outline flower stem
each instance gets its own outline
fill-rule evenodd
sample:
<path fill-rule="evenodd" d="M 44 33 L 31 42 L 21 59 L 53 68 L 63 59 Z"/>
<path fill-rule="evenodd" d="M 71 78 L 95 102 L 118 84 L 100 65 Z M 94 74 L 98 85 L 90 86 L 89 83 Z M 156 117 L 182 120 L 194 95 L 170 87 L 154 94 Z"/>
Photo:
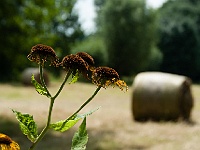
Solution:
<path fill-rule="evenodd" d="M 39 64 L 40 78 L 41 83 L 43 87 L 44 87 L 49 97 L 51 97 L 51 95 L 47 88 L 46 84 L 44 80 L 44 77 L 43 68 L 42 64 Z"/>
<path fill-rule="evenodd" d="M 98 87 L 90 98 L 83 103 L 76 112 L 74 112 L 71 116 L 67 118 L 65 122 L 63 123 L 63 127 L 65 124 L 66 123 L 77 114 L 90 102 L 91 102 L 91 101 L 97 94 L 100 90 L 101 88 L 101 86 L 98 86 Z M 61 128 L 62 128 L 62 127 L 61 126 Z"/>
<path fill-rule="evenodd" d="M 62 90 L 67 80 L 71 74 L 70 70 L 66 75 L 59 89 L 53 98 L 50 93 L 51 92 L 49 92 L 45 83 L 43 73 L 43 68 L 41 64 L 40 66 L 40 79 L 43 86 L 47 92 L 50 97 L 50 102 L 48 116 L 47 122 L 45 127 L 40 134 L 36 140 L 31 146 L 29 149 L 29 150 L 33 150 L 39 142 L 40 142 L 47 132 L 49 128 L 51 122 L 51 118 L 54 102 L 55 100 Z M 77 111 L 72 114 L 66 121 L 66 122 L 76 115 L 78 113 L 94 98 L 101 88 L 101 86 L 98 86 L 97 88 L 91 97 L 82 104 Z"/>
<path fill-rule="evenodd" d="M 66 82 L 70 75 L 71 75 L 72 71 L 68 71 L 67 74 L 66 74 L 62 84 L 61 85 L 58 91 L 53 98 L 56 99 L 58 95 L 59 95 L 63 88 Z"/>
<path fill-rule="evenodd" d="M 71 117 L 78 113 L 79 112 L 92 100 L 100 90 L 101 89 L 101 85 L 100 87 L 99 85 L 91 97 L 80 106 L 80 107 Z"/>
<path fill-rule="evenodd" d="M 55 100 L 60 93 L 64 86 L 71 73 L 72 72 L 68 72 L 65 77 L 65 78 L 58 91 L 54 97 L 51 96 L 50 92 L 49 92 L 45 83 L 43 73 L 43 69 L 42 65 L 39 66 L 40 72 L 40 78 L 42 85 L 45 89 L 50 97 L 50 102 L 48 116 L 47 122 L 45 127 L 40 134 L 37 139 L 32 145 L 29 149 L 29 150 L 33 150 L 39 142 L 40 142 L 47 132 L 49 128 L 51 121 L 52 112 L 54 103 Z"/>
<path fill-rule="evenodd" d="M 40 134 L 37 139 L 32 145 L 29 149 L 29 150 L 33 150 L 39 142 L 40 142 L 47 132 L 48 131 L 51 120 L 51 116 L 53 108 L 54 100 L 52 97 L 51 99 L 49 108 L 48 119 L 45 127 Z"/>

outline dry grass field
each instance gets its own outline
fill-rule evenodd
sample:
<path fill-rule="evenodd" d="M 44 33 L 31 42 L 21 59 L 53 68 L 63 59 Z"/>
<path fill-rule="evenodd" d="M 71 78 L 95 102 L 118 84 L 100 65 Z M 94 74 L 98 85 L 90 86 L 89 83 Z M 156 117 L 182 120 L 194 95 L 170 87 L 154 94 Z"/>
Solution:
<path fill-rule="evenodd" d="M 194 122 L 193 124 L 188 124 L 180 121 L 178 122 L 155 122 L 149 121 L 144 123 L 134 122 L 131 112 L 131 87 L 129 87 L 129 91 L 125 93 L 116 88 L 101 89 L 101 90 L 94 99 L 82 112 L 83 113 L 101 106 L 101 108 L 92 115 L 88 117 L 87 122 L 89 137 L 89 142 L 87 145 L 87 150 L 199 150 L 200 148 L 200 86 L 196 85 L 192 86 L 193 95 L 195 99 L 195 105 L 192 112 L 192 118 Z M 15 109 L 24 113 L 28 113 L 33 115 L 35 120 L 38 124 L 39 130 L 44 126 L 46 119 L 49 102 L 47 98 L 36 93 L 33 87 L 25 87 L 18 85 L 0 84 L 0 132 L 7 134 L 21 145 L 21 150 L 26 150 L 30 146 L 30 142 L 26 138 L 20 131 L 14 115 L 12 113 L 11 108 Z M 96 88 L 94 85 L 83 83 L 78 83 L 70 85 L 66 85 L 63 91 L 55 103 L 52 119 L 53 122 L 66 118 L 74 112 L 86 99 L 90 97 L 93 92 Z M 64 133 L 59 133 L 52 131 L 48 132 L 47 136 L 41 142 L 36 149 L 39 150 L 69 150 L 70 148 L 72 136 L 78 127 L 79 123 L 75 127 Z M 50 87 L 50 92 L 55 93 L 59 85 L 58 82 L 53 82 Z"/>

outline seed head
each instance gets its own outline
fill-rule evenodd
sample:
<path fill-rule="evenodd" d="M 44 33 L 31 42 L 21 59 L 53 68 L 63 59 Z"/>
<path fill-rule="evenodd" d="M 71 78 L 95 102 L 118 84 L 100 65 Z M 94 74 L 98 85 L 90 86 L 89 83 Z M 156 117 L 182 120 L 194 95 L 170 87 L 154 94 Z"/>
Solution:
<path fill-rule="evenodd" d="M 65 56 L 62 61 L 61 64 L 66 71 L 70 71 L 71 70 L 73 75 L 75 75 L 77 71 L 80 73 L 81 73 L 86 77 L 87 77 L 88 65 L 84 60 L 85 59 L 83 59 L 77 55 L 71 54 L 66 56 Z"/>
<path fill-rule="evenodd" d="M 124 81 L 120 80 L 118 73 L 113 69 L 108 67 L 98 67 L 94 69 L 92 75 L 92 79 L 93 83 L 97 85 L 97 86 L 101 86 L 105 88 L 111 85 L 113 85 L 113 88 L 116 84 L 122 91 L 125 86 L 127 92 L 128 88 L 128 87 Z"/>
<path fill-rule="evenodd" d="M 94 61 L 93 57 L 88 54 L 89 53 L 83 52 L 79 52 L 75 55 L 77 55 L 83 59 L 87 64 L 87 65 L 92 67 L 93 65 L 94 67 Z"/>
<path fill-rule="evenodd" d="M 44 63 L 47 62 L 50 64 L 48 65 L 58 66 L 59 63 L 58 58 L 56 55 L 55 51 L 49 46 L 41 44 L 36 44 L 38 45 L 33 46 L 29 55 L 27 56 L 30 61 L 33 61 L 39 64 L 43 64 L 41 65 L 44 66 Z"/>

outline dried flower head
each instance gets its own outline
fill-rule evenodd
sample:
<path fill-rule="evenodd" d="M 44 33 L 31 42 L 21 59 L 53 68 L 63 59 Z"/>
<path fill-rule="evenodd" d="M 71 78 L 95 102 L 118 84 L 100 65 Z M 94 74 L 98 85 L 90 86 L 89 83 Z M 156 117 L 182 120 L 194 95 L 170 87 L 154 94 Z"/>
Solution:
<path fill-rule="evenodd" d="M 44 63 L 47 62 L 50 64 L 48 65 L 58 66 L 58 57 L 56 55 L 55 51 L 49 46 L 41 44 L 36 44 L 38 45 L 33 46 L 29 55 L 27 56 L 30 61 L 33 61 L 39 64 L 43 64 L 41 65 L 44 66 Z"/>
<path fill-rule="evenodd" d="M 20 149 L 19 145 L 8 136 L 4 134 L 0 133 L 0 150 L 20 150 Z"/>
<path fill-rule="evenodd" d="M 82 58 L 77 55 L 72 54 L 65 56 L 63 59 L 61 64 L 66 71 L 72 71 L 72 74 L 75 75 L 78 70 L 78 73 L 82 73 L 85 77 L 87 77 L 88 65 Z"/>
<path fill-rule="evenodd" d="M 113 69 L 108 67 L 98 67 L 96 68 L 95 69 L 92 74 L 92 79 L 93 83 L 99 86 L 101 86 L 105 88 L 111 85 L 113 85 L 113 88 L 116 84 L 122 91 L 125 86 L 127 92 L 128 88 L 128 87 L 124 81 L 120 80 L 118 73 Z"/>
<path fill-rule="evenodd" d="M 94 66 L 94 61 L 93 57 L 88 54 L 89 53 L 83 52 L 79 52 L 75 55 L 77 55 L 83 59 L 88 65 L 88 66 L 92 66 L 90 67 Z"/>

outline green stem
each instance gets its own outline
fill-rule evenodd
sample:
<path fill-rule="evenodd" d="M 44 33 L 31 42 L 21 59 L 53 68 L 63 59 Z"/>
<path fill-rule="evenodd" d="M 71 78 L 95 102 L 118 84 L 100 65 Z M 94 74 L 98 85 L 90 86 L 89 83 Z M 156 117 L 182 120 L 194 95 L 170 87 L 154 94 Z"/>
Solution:
<path fill-rule="evenodd" d="M 59 95 L 63 88 L 66 82 L 70 75 L 71 75 L 72 71 L 68 71 L 67 74 L 66 74 L 62 84 L 59 89 L 58 91 L 53 98 L 56 99 L 58 95 Z"/>
<path fill-rule="evenodd" d="M 47 132 L 48 131 L 51 120 L 52 111 L 53 109 L 54 100 L 52 97 L 51 99 L 49 108 L 48 119 L 45 127 L 40 134 L 37 139 L 32 145 L 29 149 L 29 150 L 33 150 L 39 142 L 40 142 Z"/>
<path fill-rule="evenodd" d="M 50 98 L 51 96 L 51 95 L 47 88 L 46 84 L 44 80 L 43 66 L 40 64 L 39 66 L 40 76 L 40 80 L 42 85 L 45 89 L 47 93 L 49 96 Z"/>
<path fill-rule="evenodd" d="M 90 98 L 83 103 L 76 112 L 75 112 L 69 117 L 68 117 L 61 127 L 62 128 L 65 124 L 66 123 L 77 114 L 90 102 L 91 102 L 91 101 L 97 94 L 100 90 L 101 88 L 101 86 L 98 86 L 98 87 Z"/>
<path fill-rule="evenodd" d="M 100 87 L 99 85 L 91 97 L 81 105 L 79 109 L 70 117 L 72 117 L 79 112 L 92 100 L 100 90 L 101 89 L 101 85 Z"/>
<path fill-rule="evenodd" d="M 49 92 L 45 83 L 43 73 L 43 69 L 42 65 L 39 66 L 40 72 L 40 79 L 43 86 L 47 92 L 50 97 L 50 102 L 48 115 L 48 119 L 45 127 L 40 134 L 37 139 L 32 145 L 29 149 L 29 150 L 33 150 L 39 142 L 40 142 L 47 132 L 49 128 L 51 121 L 52 112 L 54 103 L 55 100 L 62 90 L 65 84 L 71 73 L 72 72 L 68 72 L 65 77 L 62 84 L 61 85 L 58 91 L 54 97 L 51 96 L 50 92 Z"/>
<path fill-rule="evenodd" d="M 62 90 L 67 80 L 71 74 L 71 71 L 67 73 L 58 91 L 53 98 L 50 93 L 51 92 L 49 92 L 45 83 L 43 73 L 43 69 L 42 65 L 39 66 L 40 72 L 40 79 L 43 86 L 47 92 L 50 97 L 50 103 L 48 115 L 48 119 L 45 127 L 40 134 L 36 140 L 29 149 L 29 150 L 33 150 L 39 142 L 40 142 L 47 132 L 49 128 L 51 122 L 51 118 L 54 102 L 55 100 Z M 90 101 L 94 98 L 101 88 L 100 85 L 95 91 L 91 97 L 81 105 L 82 106 L 65 121 L 67 122 L 69 120 L 82 110 Z"/>

